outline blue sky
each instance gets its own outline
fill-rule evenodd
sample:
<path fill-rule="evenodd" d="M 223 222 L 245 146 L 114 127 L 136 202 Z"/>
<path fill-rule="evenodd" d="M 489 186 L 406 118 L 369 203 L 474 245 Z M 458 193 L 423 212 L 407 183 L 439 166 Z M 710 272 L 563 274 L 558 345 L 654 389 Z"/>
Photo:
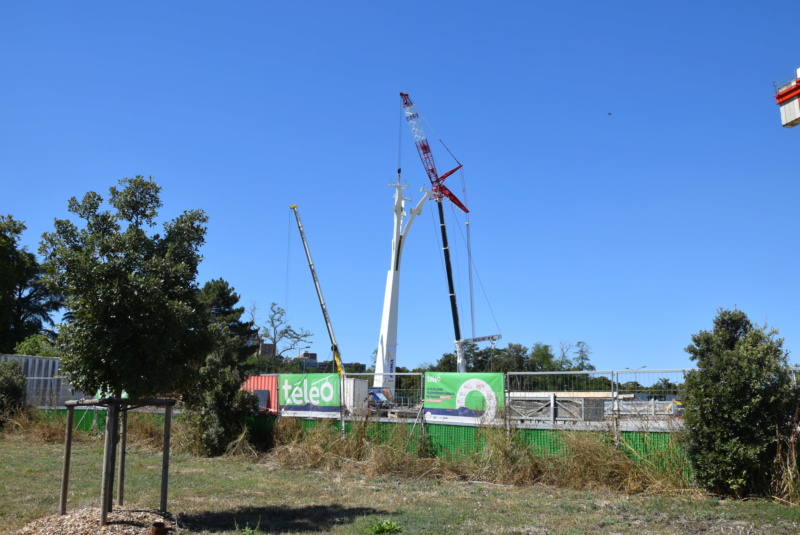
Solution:
<path fill-rule="evenodd" d="M 427 181 L 402 114 L 399 92 L 408 92 L 426 119 L 440 173 L 455 166 L 436 134 L 464 165 L 475 274 L 475 336 L 502 333 L 501 345 L 587 341 L 597 369 L 689 367 L 684 349 L 693 333 L 709 327 L 718 307 L 740 307 L 752 320 L 779 328 L 794 362 L 800 362 L 800 289 L 797 282 L 797 159 L 800 130 L 782 129 L 771 83 L 791 76 L 800 65 L 800 4 L 781 2 L 452 2 L 172 2 L 5 2 L 0 5 L 0 184 L 0 211 L 27 223 L 23 241 L 32 251 L 56 218 L 67 217 L 67 199 L 92 191 L 104 194 L 124 176 L 152 175 L 163 188 L 164 220 L 198 207 L 211 217 L 199 282 L 221 277 L 230 282 L 264 323 L 271 301 L 285 307 L 291 324 L 314 332 L 312 350 L 327 359 L 330 345 L 289 204 L 298 204 L 344 361 L 368 362 L 377 342 L 392 227 L 392 197 L 397 165 L 415 203 Z M 403 261 L 397 364 L 412 367 L 453 350 L 453 331 L 438 239 L 435 206 L 429 202 L 411 230 Z M 447 206 L 464 335 L 471 335 L 463 217 Z M 460 175 L 447 182 L 463 200 Z"/>

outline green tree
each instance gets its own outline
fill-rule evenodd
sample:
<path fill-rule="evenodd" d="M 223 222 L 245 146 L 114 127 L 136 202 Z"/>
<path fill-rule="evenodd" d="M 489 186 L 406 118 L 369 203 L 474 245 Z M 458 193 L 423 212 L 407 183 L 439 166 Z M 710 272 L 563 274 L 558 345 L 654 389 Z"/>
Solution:
<path fill-rule="evenodd" d="M 26 379 L 23 373 L 22 367 L 18 361 L 9 361 L 7 362 L 0 362 L 0 429 L 5 422 L 4 416 L 14 409 L 21 407 L 24 400 L 26 385 Z"/>
<path fill-rule="evenodd" d="M 711 331 L 703 330 L 692 336 L 692 343 L 686 349 L 698 367 L 687 374 L 684 385 L 686 398 L 685 421 L 688 453 L 695 470 L 697 481 L 710 491 L 720 494 L 738 496 L 767 493 L 776 469 L 778 437 L 791 433 L 791 418 L 798 405 L 798 390 L 792 383 L 782 339 L 777 337 L 777 330 L 752 324 L 744 312 L 737 310 L 719 309 Z"/>
<path fill-rule="evenodd" d="M 240 390 L 248 371 L 245 364 L 252 348 L 246 344 L 256 331 L 253 322 L 241 321 L 244 307 L 237 307 L 239 296 L 229 284 L 221 278 L 205 283 L 200 293 L 199 302 L 203 304 L 208 317 L 210 338 L 212 346 L 199 370 L 195 388 L 185 393 L 183 398 L 188 412 L 188 418 L 197 434 L 196 449 L 204 454 L 214 456 L 224 453 L 228 445 L 243 432 L 248 418 L 256 414 L 259 403 L 252 393 Z"/>
<path fill-rule="evenodd" d="M 154 228 L 161 203 L 159 186 L 154 181 L 139 176 L 120 180 L 120 188 L 110 187 L 109 204 L 113 210 L 101 210 L 102 196 L 89 191 L 80 202 L 74 197 L 69 200 L 68 209 L 84 222 L 82 228 L 67 219 L 56 219 L 54 231 L 43 235 L 40 251 L 46 271 L 45 280 L 56 293 L 63 296 L 71 318 L 60 330 L 59 345 L 64 355 L 62 365 L 75 387 L 84 392 L 106 391 L 118 397 L 124 389 L 133 398 L 144 398 L 187 390 L 208 347 L 206 317 L 199 313 L 198 289 L 195 280 L 201 257 L 198 252 L 205 239 L 207 216 L 200 210 L 185 211 L 175 219 L 164 224 L 163 234 L 148 234 L 148 228 Z"/>
<path fill-rule="evenodd" d="M 457 372 L 457 358 L 455 353 L 445 353 L 432 367 L 429 371 L 444 372 Z"/>
<path fill-rule="evenodd" d="M 10 335 L 10 327 L 13 315 L 14 294 L 19 278 L 19 240 L 25 228 L 23 223 L 15 220 L 10 216 L 0 216 L 0 353 L 9 352 L 13 345 Z"/>
<path fill-rule="evenodd" d="M 576 343 L 575 350 L 575 356 L 572 360 L 572 366 L 574 371 L 594 371 L 596 368 L 590 362 L 591 347 L 584 341 L 580 341 Z"/>
<path fill-rule="evenodd" d="M 248 342 L 259 333 L 254 320 L 246 321 L 241 320 L 245 312 L 245 307 L 236 305 L 239 303 L 240 297 L 226 280 L 219 278 L 205 283 L 200 292 L 199 299 L 206 309 L 212 320 L 227 327 L 229 335 L 237 339 L 240 344 L 239 352 L 244 356 L 248 356 L 256 350 L 249 346 Z"/>
<path fill-rule="evenodd" d="M 24 355 L 50 357 L 60 357 L 61 354 L 56 344 L 51 338 L 44 334 L 38 333 L 29 336 L 24 340 L 16 345 L 13 352 L 18 355 Z"/>
<path fill-rule="evenodd" d="M 10 353 L 18 343 L 42 330 L 45 325 L 53 326 L 52 314 L 61 309 L 61 300 L 42 284 L 42 269 L 34 255 L 18 244 L 25 227 L 24 223 L 16 221 L 10 216 L 1 216 L 0 221 L 0 353 Z"/>
<path fill-rule="evenodd" d="M 530 356 L 531 366 L 531 371 L 557 371 L 557 361 L 555 355 L 553 354 L 551 346 L 537 341 L 532 347 Z"/>
<path fill-rule="evenodd" d="M 506 348 L 497 351 L 493 357 L 491 370 L 494 372 L 499 372 L 503 373 L 519 371 L 529 371 L 530 363 L 530 359 L 528 353 L 528 348 L 519 344 L 513 343 L 509 343 Z"/>

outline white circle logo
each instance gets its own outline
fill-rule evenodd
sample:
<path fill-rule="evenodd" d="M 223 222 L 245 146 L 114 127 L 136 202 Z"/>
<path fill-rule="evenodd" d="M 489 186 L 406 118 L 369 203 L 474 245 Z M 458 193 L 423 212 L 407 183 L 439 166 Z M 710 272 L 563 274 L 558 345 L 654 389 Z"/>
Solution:
<path fill-rule="evenodd" d="M 456 409 L 463 407 L 467 409 L 466 402 L 467 396 L 472 392 L 478 392 L 483 395 L 486 401 L 486 408 L 481 420 L 487 423 L 494 419 L 497 405 L 497 400 L 494 392 L 489 385 L 484 380 L 473 378 L 464 382 L 459 389 L 456 396 Z"/>

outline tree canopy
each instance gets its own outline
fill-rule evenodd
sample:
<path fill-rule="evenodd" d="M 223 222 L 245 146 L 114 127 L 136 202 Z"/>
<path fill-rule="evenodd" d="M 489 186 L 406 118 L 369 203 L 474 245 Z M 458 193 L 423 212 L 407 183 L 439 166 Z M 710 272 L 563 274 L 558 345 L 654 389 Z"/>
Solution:
<path fill-rule="evenodd" d="M 798 391 L 791 378 L 788 368 L 787 354 L 777 330 L 753 324 L 741 310 L 719 309 L 711 330 L 702 330 L 691 337 L 692 342 L 685 350 L 698 367 L 687 374 L 684 385 L 686 406 L 684 415 L 688 453 L 694 467 L 697 481 L 706 488 L 716 493 L 739 496 L 768 493 L 777 469 L 776 456 L 781 437 L 791 436 L 797 425 L 791 421 L 799 405 Z"/>
<path fill-rule="evenodd" d="M 183 398 L 189 419 L 197 424 L 194 428 L 197 433 L 196 448 L 206 454 L 217 455 L 224 453 L 226 446 L 242 432 L 246 418 L 253 415 L 257 409 L 257 401 L 251 393 L 240 390 L 246 375 L 245 362 L 254 348 L 247 343 L 257 331 L 253 322 L 241 321 L 245 308 L 236 306 L 240 297 L 229 284 L 221 278 L 206 282 L 201 290 L 199 299 L 207 316 L 209 336 L 211 343 L 209 350 L 197 371 L 195 387 L 184 393 Z"/>
<path fill-rule="evenodd" d="M 46 326 L 53 326 L 52 315 L 60 309 L 62 304 L 60 298 L 46 287 L 42 282 L 42 269 L 34 255 L 19 245 L 20 238 L 26 227 L 22 222 L 14 220 L 12 216 L 0 216 L 0 353 L 12 353 L 17 345 L 32 335 L 36 335 Z"/>
<path fill-rule="evenodd" d="M 59 345 L 63 353 L 63 368 L 77 389 L 92 394 L 99 390 L 119 396 L 123 389 L 133 398 L 172 394 L 190 376 L 186 372 L 196 366 L 208 347 L 205 317 L 199 313 L 198 289 L 195 281 L 200 260 L 199 249 L 205 241 L 207 217 L 201 210 L 189 210 L 163 225 L 163 234 L 148 234 L 148 229 L 156 226 L 161 188 L 151 179 L 138 176 L 119 180 L 119 187 L 110 187 L 108 203 L 112 209 L 102 209 L 103 197 L 90 190 L 80 201 L 73 197 L 68 202 L 68 210 L 84 222 L 80 227 L 68 219 L 55 219 L 55 231 L 43 234 L 40 250 L 46 270 L 45 281 L 57 293 L 64 296 L 70 319 L 61 328 Z"/>
<path fill-rule="evenodd" d="M 514 343 L 509 343 L 506 348 L 487 347 L 479 348 L 476 344 L 468 343 L 464 345 L 464 353 L 467 364 L 467 372 L 503 372 L 564 371 L 592 371 L 596 368 L 589 362 L 590 348 L 584 341 L 576 344 L 562 343 L 560 347 L 560 355 L 556 356 L 551 345 L 537 342 L 530 349 L 520 344 Z M 446 353 L 434 364 L 423 365 L 418 371 L 456 372 L 456 353 Z"/>

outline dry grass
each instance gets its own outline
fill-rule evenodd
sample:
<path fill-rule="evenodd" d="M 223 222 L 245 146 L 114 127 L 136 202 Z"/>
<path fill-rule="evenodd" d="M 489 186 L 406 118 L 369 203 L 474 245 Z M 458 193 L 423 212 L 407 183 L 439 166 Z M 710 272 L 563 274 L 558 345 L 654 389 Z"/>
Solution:
<path fill-rule="evenodd" d="M 561 436 L 561 451 L 556 455 L 546 455 L 535 446 L 524 444 L 514 432 L 509 438 L 503 428 L 482 428 L 478 437 L 483 445 L 480 451 L 446 459 L 426 456 L 407 449 L 409 427 L 402 424 L 394 425 L 389 436 L 378 436 L 378 430 L 367 421 L 357 422 L 344 438 L 329 421 L 304 432 L 295 420 L 283 419 L 276 428 L 277 446 L 271 456 L 285 466 L 308 468 L 320 470 L 341 470 L 370 475 L 393 475 L 412 478 L 428 478 L 523 486 L 539 483 L 566 488 L 594 490 L 605 489 L 628 493 L 684 491 L 689 485 L 683 463 L 671 452 L 657 453 L 645 459 L 629 445 L 616 448 L 608 433 L 564 432 Z"/>
<path fill-rule="evenodd" d="M 688 533 L 800 533 L 800 510 L 764 501 L 722 501 L 697 493 L 690 495 L 663 492 L 655 497 L 643 492 L 628 494 L 608 489 L 658 488 L 652 477 L 641 484 L 619 475 L 630 467 L 618 459 L 626 456 L 624 448 L 618 452 L 609 436 L 596 436 L 597 445 L 584 440 L 588 434 L 564 435 L 558 455 L 545 455 L 513 436 L 507 441 L 503 430 L 481 429 L 482 452 L 446 461 L 406 451 L 410 428 L 401 424 L 383 431 L 366 421 L 363 428 L 351 427 L 345 440 L 331 424 L 304 431 L 297 422 L 286 418 L 279 426 L 283 434 L 274 453 L 258 455 L 232 448 L 229 455 L 211 459 L 173 452 L 170 468 L 169 510 L 180 520 L 176 533 L 241 535 L 242 526 L 259 526 L 264 533 L 364 535 L 380 522 L 392 521 L 406 533 L 560 533 L 677 534 Z M 0 433 L 0 513 L 6 530 L 18 529 L 36 519 L 52 515 L 57 508 L 63 445 L 36 441 L 31 433 Z M 102 462 L 102 437 L 83 434 L 73 449 L 68 511 L 96 506 Z M 151 510 L 158 505 L 161 454 L 145 449 L 128 455 L 125 504 Z M 596 470 L 578 479 L 585 467 L 608 461 L 615 469 Z M 574 485 L 558 486 L 550 483 L 560 473 L 577 480 Z M 616 478 L 611 483 L 597 483 L 611 473 Z M 657 465 L 656 458 L 647 454 L 645 460 Z"/>
<path fill-rule="evenodd" d="M 800 411 L 796 411 L 792 421 L 791 431 L 788 436 L 783 436 L 778 430 L 776 438 L 778 447 L 776 458 L 776 468 L 772 485 L 775 498 L 796 505 L 800 504 L 800 470 L 798 466 L 798 450 L 800 435 Z"/>
<path fill-rule="evenodd" d="M 652 480 L 648 472 L 630 457 L 616 448 L 610 436 L 604 433 L 566 432 L 561 438 L 563 448 L 559 455 L 550 456 L 547 460 L 542 482 L 553 485 L 577 489 L 607 489 L 629 493 L 641 492 L 649 489 Z"/>
<path fill-rule="evenodd" d="M 130 448 L 142 451 L 161 451 L 163 447 L 164 435 L 163 424 L 155 419 L 152 414 L 139 412 L 129 412 L 127 419 L 127 441 Z"/>
<path fill-rule="evenodd" d="M 344 438 L 332 421 L 323 420 L 313 427 L 304 430 L 297 419 L 283 418 L 277 421 L 274 431 L 275 448 L 268 454 L 284 466 L 328 471 L 339 470 L 371 475 L 383 475 L 456 481 L 479 481 L 502 485 L 525 486 L 539 483 L 566 488 L 590 490 L 606 489 L 628 493 L 681 492 L 691 487 L 686 470 L 687 463 L 679 447 L 653 448 L 645 455 L 624 440 L 616 447 L 610 433 L 566 432 L 559 435 L 560 450 L 556 456 L 524 443 L 514 431 L 507 438 L 505 429 L 488 427 L 479 430 L 480 451 L 447 458 L 433 456 L 425 443 L 417 444 L 410 440 L 411 427 L 406 424 L 392 425 L 389 432 L 367 419 L 352 423 Z M 66 422 L 64 416 L 41 411 L 19 410 L 5 417 L 5 434 L 19 433 L 29 440 L 47 443 L 64 443 Z M 163 440 L 163 424 L 148 413 L 131 412 L 128 416 L 128 447 L 134 451 L 161 451 Z M 775 487 L 775 497 L 794 503 L 800 498 L 795 436 L 786 438 L 778 460 L 783 469 Z M 197 437 L 194 427 L 177 418 L 172 427 L 172 451 L 196 454 Z M 250 442 L 248 432 L 244 431 L 228 448 L 227 455 L 256 458 L 260 455 Z"/>
<path fill-rule="evenodd" d="M 66 418 L 62 415 L 46 411 L 41 411 L 23 407 L 14 410 L 1 416 L 4 423 L 3 432 L 7 434 L 19 434 L 38 442 L 51 443 L 64 442 L 66 434 Z"/>

